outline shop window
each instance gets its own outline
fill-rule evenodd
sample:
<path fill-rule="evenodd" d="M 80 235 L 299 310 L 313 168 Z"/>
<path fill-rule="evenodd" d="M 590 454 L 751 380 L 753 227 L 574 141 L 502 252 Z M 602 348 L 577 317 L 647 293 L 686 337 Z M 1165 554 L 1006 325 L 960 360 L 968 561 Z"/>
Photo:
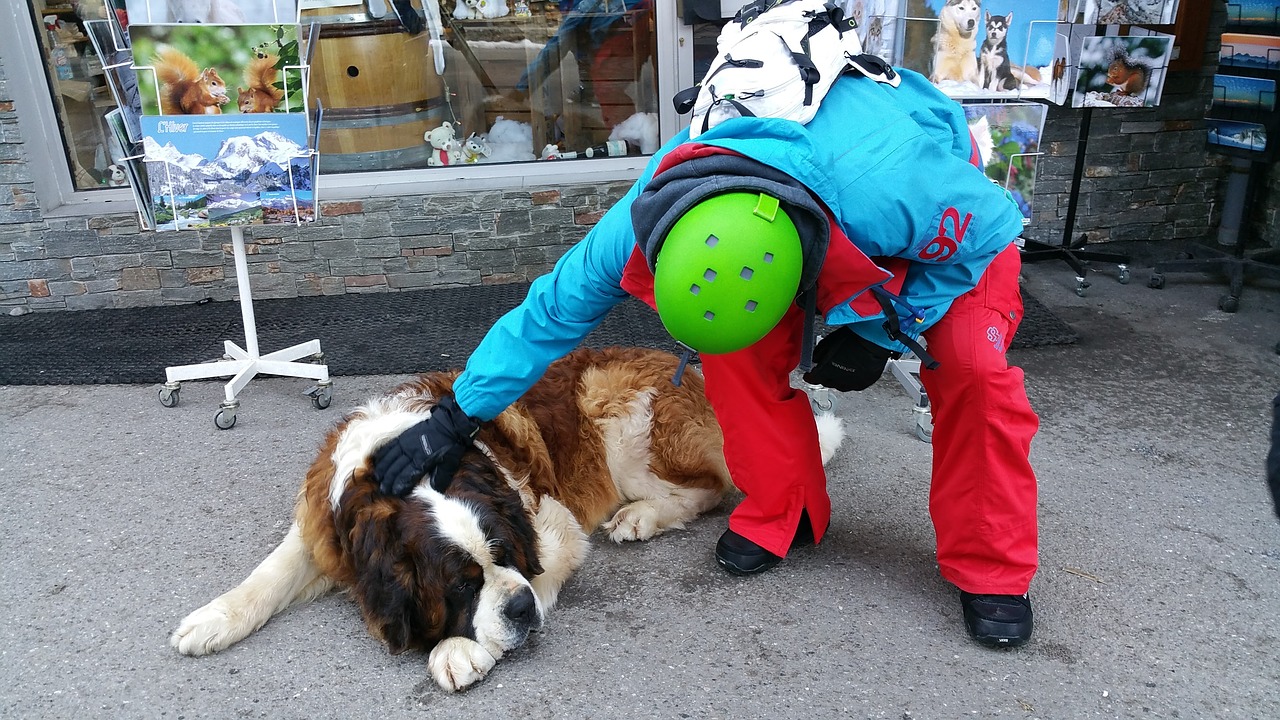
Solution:
<path fill-rule="evenodd" d="M 103 118 L 116 105 L 105 81 L 102 64 L 94 53 L 84 25 L 86 21 L 105 17 L 104 0 L 28 0 L 34 29 L 40 39 L 43 61 L 66 153 L 68 166 L 75 189 L 88 190 L 109 187 L 112 182 L 107 141 L 107 128 Z"/>
<path fill-rule="evenodd" d="M 425 12 L 421 0 L 301 0 L 299 10 L 304 35 L 316 23 L 308 93 L 325 108 L 319 139 L 320 171 L 330 173 L 426 168 L 469 163 L 495 163 L 650 154 L 658 148 L 655 31 L 651 0 L 441 0 Z M 115 105 L 84 23 L 107 17 L 105 0 L 28 0 L 75 190 L 111 187 L 108 128 L 103 118 Z M 412 33 L 396 14 L 411 6 L 421 29 Z M 436 142 L 431 140 L 452 133 L 452 142 Z M 233 4 L 263 0 L 221 0 Z"/>
<path fill-rule="evenodd" d="M 325 107 L 319 142 L 321 172 L 335 173 L 436 167 L 460 164 L 591 158 L 652 153 L 658 145 L 655 32 L 650 0 L 441 0 L 437 11 L 424 12 L 419 0 L 411 0 L 423 28 L 411 34 L 389 3 L 382 17 L 371 15 L 370 5 L 333 0 L 302 0 L 302 23 L 320 26 L 311 60 L 310 94 Z M 432 43 L 439 36 L 439 53 Z"/>

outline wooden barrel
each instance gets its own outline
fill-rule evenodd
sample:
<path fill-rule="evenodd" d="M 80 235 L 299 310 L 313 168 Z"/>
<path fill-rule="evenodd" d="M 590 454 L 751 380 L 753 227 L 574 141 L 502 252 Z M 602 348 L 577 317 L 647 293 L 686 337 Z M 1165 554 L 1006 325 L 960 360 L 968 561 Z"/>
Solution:
<path fill-rule="evenodd" d="M 319 143 L 321 172 L 348 172 L 425 167 L 432 150 L 422 136 L 445 121 L 442 79 L 435 70 L 427 31 L 411 37 L 393 17 L 373 19 L 358 6 L 309 9 L 301 14 L 305 34 L 308 22 L 320 24 L 318 38 L 311 60 L 309 91 L 324 107 Z"/>

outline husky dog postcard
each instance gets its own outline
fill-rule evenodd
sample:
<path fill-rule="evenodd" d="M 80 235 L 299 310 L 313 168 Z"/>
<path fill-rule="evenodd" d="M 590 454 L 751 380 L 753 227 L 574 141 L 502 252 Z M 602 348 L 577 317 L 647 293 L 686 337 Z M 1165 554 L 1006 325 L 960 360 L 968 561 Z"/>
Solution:
<path fill-rule="evenodd" d="M 1060 10 L 1060 0 L 925 0 L 907 4 L 912 16 L 899 18 L 901 48 L 894 61 L 901 66 L 921 72 L 948 95 L 959 99 L 980 98 L 1049 98 L 1057 21 Z"/>

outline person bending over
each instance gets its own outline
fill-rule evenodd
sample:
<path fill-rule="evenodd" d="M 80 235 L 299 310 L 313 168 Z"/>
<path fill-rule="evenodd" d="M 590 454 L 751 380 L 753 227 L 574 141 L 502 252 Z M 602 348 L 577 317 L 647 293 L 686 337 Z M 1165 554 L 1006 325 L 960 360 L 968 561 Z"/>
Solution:
<path fill-rule="evenodd" d="M 1022 318 L 1017 247 L 1023 217 L 1012 201 L 977 168 L 974 147 L 961 108 L 917 74 L 902 69 L 898 86 L 850 74 L 837 79 L 811 122 L 748 117 L 725 120 L 691 140 L 686 129 L 662 147 L 633 186 L 549 272 L 532 283 L 524 301 L 493 325 L 431 417 L 386 444 L 374 459 L 383 492 L 403 496 L 427 474 L 435 487 L 444 488 L 480 422 L 492 419 L 536 382 L 551 362 L 571 352 L 622 300 L 633 295 L 655 308 L 668 332 L 700 354 L 707 396 L 722 427 L 729 472 L 743 494 L 714 550 L 719 566 L 736 575 L 752 575 L 772 569 L 795 545 L 822 541 L 832 512 L 808 396 L 790 386 L 790 371 L 834 354 L 839 362 L 819 362 L 809 376 L 843 390 L 864 388 L 880 376 L 892 354 L 914 349 L 937 361 L 919 373 L 933 408 L 933 462 L 929 505 L 941 575 L 958 588 L 967 632 L 981 644 L 1008 647 L 1026 643 L 1034 621 L 1027 589 L 1037 569 L 1036 479 L 1027 455 L 1039 422 L 1026 397 L 1021 369 L 1009 365 L 1004 354 Z M 836 329 L 814 350 L 810 345 L 814 308 Z"/>

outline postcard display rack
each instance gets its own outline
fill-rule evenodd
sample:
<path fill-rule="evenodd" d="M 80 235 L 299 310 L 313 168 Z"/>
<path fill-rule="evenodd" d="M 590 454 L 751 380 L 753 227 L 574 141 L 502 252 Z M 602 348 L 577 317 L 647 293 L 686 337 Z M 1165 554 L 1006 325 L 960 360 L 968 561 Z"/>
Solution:
<path fill-rule="evenodd" d="M 163 232 L 225 227 L 230 231 L 245 342 L 243 347 L 227 339 L 222 360 L 168 368 L 158 398 L 164 407 L 178 406 L 182 381 L 230 377 L 214 421 L 219 430 L 234 427 L 239 406 L 237 396 L 257 374 L 313 379 L 317 383 L 306 392 L 317 409 L 331 404 L 332 385 L 318 339 L 263 354 L 259 350 L 244 237 L 244 225 L 297 224 L 314 221 L 317 210 L 314 190 L 318 160 L 316 145 L 321 110 L 307 111 L 308 50 L 315 44 L 300 36 L 298 0 L 264 0 L 236 5 L 234 14 L 210 18 L 174 17 L 186 11 L 165 0 L 107 0 L 108 18 L 92 29 L 119 107 L 108 115 L 114 159 L 124 170 L 137 202 L 142 229 Z"/>
<path fill-rule="evenodd" d="M 1228 291 L 1217 301 L 1220 311 L 1231 313 L 1237 312 L 1245 280 L 1252 277 L 1280 280 L 1280 250 L 1270 250 L 1251 256 L 1245 254 L 1246 239 L 1240 236 L 1246 213 L 1278 155 L 1274 134 L 1280 129 L 1280 111 L 1277 107 L 1277 84 L 1280 80 L 1280 3 L 1273 0 L 1230 0 L 1227 4 L 1227 18 L 1220 46 L 1218 68 L 1214 77 L 1212 101 L 1206 118 L 1208 148 L 1231 158 L 1231 167 L 1217 243 L 1231 250 L 1196 244 L 1183 259 L 1156 262 L 1147 285 L 1153 289 L 1163 289 L 1167 272 L 1213 272 L 1227 277 Z"/>
<path fill-rule="evenodd" d="M 1061 245 L 1048 244 L 1020 238 L 1024 263 L 1059 258 L 1076 270 L 1077 294 L 1084 296 L 1088 261 L 1116 262 L 1119 282 L 1130 281 L 1127 256 L 1085 249 L 1072 238 L 1093 108 L 1152 107 L 1159 103 L 1173 48 L 1174 36 L 1154 29 L 1174 24 L 1178 0 L 986 0 L 980 3 L 949 3 L 945 0 L 864 0 L 863 47 L 899 66 L 922 72 L 949 97 L 962 102 L 991 180 L 1004 187 L 1023 212 L 1025 226 L 1030 224 L 1040 138 L 1049 103 L 1084 108 Z M 978 28 L 967 36 L 956 29 L 970 26 Z"/>

